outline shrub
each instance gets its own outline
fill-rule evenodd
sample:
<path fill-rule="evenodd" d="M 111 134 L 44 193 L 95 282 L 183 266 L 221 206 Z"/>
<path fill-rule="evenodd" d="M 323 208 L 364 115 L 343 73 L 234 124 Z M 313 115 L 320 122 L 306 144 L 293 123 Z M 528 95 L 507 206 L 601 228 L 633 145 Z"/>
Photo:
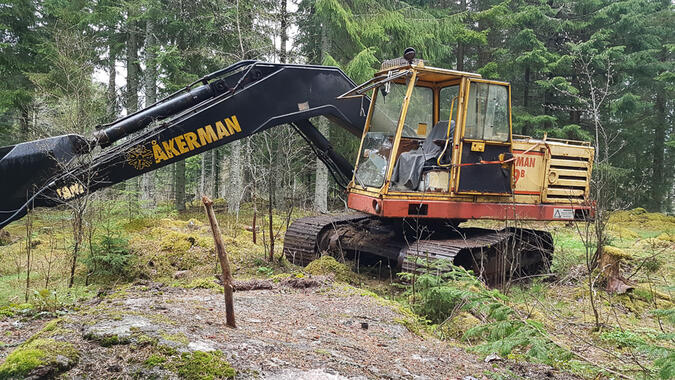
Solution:
<path fill-rule="evenodd" d="M 92 244 L 92 248 L 83 261 L 87 267 L 89 275 L 95 278 L 101 279 L 116 278 L 127 278 L 131 276 L 131 271 L 133 266 L 134 258 L 130 250 L 128 240 L 118 231 L 110 231 L 100 237 L 98 241 Z"/>
<path fill-rule="evenodd" d="M 35 309 L 39 311 L 45 311 L 54 312 L 62 307 L 63 303 L 59 301 L 57 293 L 55 291 L 47 289 L 43 289 L 39 290 L 35 290 L 32 297 L 31 302 Z"/>

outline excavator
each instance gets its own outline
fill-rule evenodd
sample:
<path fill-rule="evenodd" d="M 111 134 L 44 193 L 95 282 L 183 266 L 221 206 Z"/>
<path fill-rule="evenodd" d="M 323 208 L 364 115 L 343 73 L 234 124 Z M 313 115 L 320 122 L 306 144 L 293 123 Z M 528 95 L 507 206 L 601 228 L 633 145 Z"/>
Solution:
<path fill-rule="evenodd" d="M 309 145 L 346 193 L 349 213 L 317 215 L 298 219 L 289 225 L 284 240 L 284 254 L 289 261 L 302 266 L 324 254 L 363 261 L 384 260 L 398 270 L 419 273 L 442 270 L 448 263 L 464 266 L 493 284 L 508 278 L 536 275 L 547 270 L 553 251 L 553 239 L 549 232 L 524 227 L 528 221 L 579 221 L 595 217 L 593 205 L 588 196 L 594 149 L 588 142 L 519 136 L 512 133 L 510 84 L 484 79 L 478 74 L 426 66 L 409 47 L 401 58 L 385 61 L 372 79 L 358 86 L 338 68 L 312 65 L 271 63 L 249 60 L 240 62 L 206 76 L 154 104 L 111 123 L 97 127 L 92 136 L 65 135 L 0 147 L 0 228 L 24 216 L 31 208 L 56 206 L 186 158 L 282 124 L 290 124 Z M 317 116 L 325 117 L 361 140 L 355 165 L 340 155 L 311 122 Z M 482 219 L 505 223 L 502 229 L 459 226 L 466 221 Z"/>

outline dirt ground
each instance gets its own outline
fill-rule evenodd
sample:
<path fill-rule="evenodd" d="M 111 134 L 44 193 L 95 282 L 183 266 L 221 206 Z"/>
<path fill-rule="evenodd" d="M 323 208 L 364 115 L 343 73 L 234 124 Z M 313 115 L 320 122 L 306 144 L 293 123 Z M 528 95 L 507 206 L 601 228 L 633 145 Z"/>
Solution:
<path fill-rule="evenodd" d="M 151 283 L 134 286 L 90 301 L 79 310 L 65 316 L 53 338 L 70 342 L 81 352 L 77 365 L 64 374 L 66 378 L 177 378 L 176 374 L 160 367 L 149 368 L 147 361 L 156 346 L 138 344 L 143 336 L 155 339 L 162 345 L 172 346 L 179 352 L 221 350 L 237 373 L 236 378 L 291 379 L 468 379 L 516 378 L 539 379 L 573 379 L 577 377 L 540 365 L 502 361 L 486 363 L 476 356 L 412 328 L 407 316 L 391 304 L 346 285 L 330 283 L 320 287 L 298 289 L 278 284 L 270 290 L 235 291 L 235 309 L 238 327 L 234 329 L 225 326 L 223 295 L 215 289 L 188 289 Z M 17 319 L 3 321 L 2 329 L 14 330 L 17 337 L 27 338 L 38 330 L 39 321 L 16 325 Z M 120 338 L 116 344 L 101 344 L 101 337 Z M 0 348 L 0 358 L 4 358 L 12 347 Z"/>

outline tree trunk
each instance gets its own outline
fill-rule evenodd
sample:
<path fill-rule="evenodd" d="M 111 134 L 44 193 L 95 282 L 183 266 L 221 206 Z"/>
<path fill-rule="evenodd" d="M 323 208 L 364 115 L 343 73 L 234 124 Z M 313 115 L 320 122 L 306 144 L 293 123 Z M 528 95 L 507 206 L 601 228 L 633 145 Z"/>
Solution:
<path fill-rule="evenodd" d="M 231 154 L 227 157 L 223 157 L 229 161 L 222 166 L 229 168 L 229 176 L 227 184 L 223 183 L 221 187 L 222 192 L 227 194 L 228 212 L 238 214 L 240 209 L 240 202 L 243 192 L 242 169 L 242 144 L 240 139 L 230 144 L 231 148 Z"/>
<path fill-rule="evenodd" d="M 146 69 L 144 74 L 145 98 L 145 107 L 148 107 L 156 102 L 157 98 L 157 73 L 154 48 L 156 44 L 154 33 L 154 22 L 151 17 L 146 21 L 145 50 L 145 65 Z M 141 188 L 140 199 L 145 203 L 154 206 L 155 200 L 154 196 L 155 192 L 154 176 L 153 172 L 143 173 L 141 180 Z"/>
<path fill-rule="evenodd" d="M 328 211 L 328 204 L 327 200 L 328 196 L 328 170 L 324 163 L 317 157 L 316 160 L 316 176 L 315 181 L 314 204 L 315 211 L 324 213 Z M 318 126 L 319 132 L 324 135 L 328 139 L 329 137 L 329 130 L 328 123 L 325 119 L 319 120 Z"/>
<path fill-rule="evenodd" d="M 33 228 L 32 213 L 28 211 L 26 218 L 26 266 L 26 275 L 25 298 L 25 302 L 28 302 L 29 298 L 30 281 L 31 269 L 32 237 L 33 232 Z"/>
<path fill-rule="evenodd" d="M 127 84 L 125 100 L 125 106 L 127 110 L 127 115 L 134 113 L 138 108 L 138 94 L 140 79 L 140 69 L 138 61 L 138 37 L 137 22 L 133 20 L 135 14 L 135 10 L 129 10 L 128 15 L 129 20 L 127 24 L 128 31 L 126 63 L 127 67 L 127 75 L 126 80 Z M 139 182 L 137 178 L 126 181 L 126 190 L 130 197 L 130 201 L 137 200 L 137 193 L 139 193 Z"/>
<path fill-rule="evenodd" d="M 280 21 L 280 44 L 279 59 L 281 63 L 287 63 L 287 43 L 288 39 L 287 28 L 288 17 L 287 8 L 287 0 L 281 0 Z"/>
<path fill-rule="evenodd" d="M 109 43 L 109 55 L 107 65 L 108 73 L 107 102 L 108 106 L 107 111 L 107 118 L 109 122 L 111 122 L 117 119 L 118 104 L 117 101 L 116 78 L 116 61 L 117 57 L 113 40 L 111 35 Z"/>
<path fill-rule="evenodd" d="M 217 197 L 219 193 L 218 188 L 219 190 L 219 172 L 218 168 L 219 152 L 218 148 L 211 151 L 211 174 L 212 178 L 210 184 L 211 182 L 211 187 L 209 190 L 212 197 Z"/>
<path fill-rule="evenodd" d="M 665 190 L 664 169 L 665 133 L 667 124 L 664 91 L 659 91 L 656 98 L 655 106 L 656 120 L 654 124 L 653 154 L 652 173 L 652 186 L 651 197 L 652 211 L 659 212 L 662 210 Z"/>
<path fill-rule="evenodd" d="M 202 153 L 200 158 L 201 158 L 200 182 L 199 185 L 199 195 L 202 196 L 207 194 L 205 194 L 206 186 L 206 180 L 207 174 L 206 170 L 207 156 L 208 151 L 205 151 L 207 152 Z"/>
<path fill-rule="evenodd" d="M 524 71 L 523 102 L 523 108 L 528 112 L 529 98 L 529 92 L 530 74 L 530 70 L 529 66 L 526 66 Z M 529 123 L 526 123 L 523 127 L 522 134 L 526 135 L 530 135 L 531 132 Z"/>
<path fill-rule="evenodd" d="M 29 140 L 30 138 L 29 134 L 30 130 L 30 114 L 27 103 L 21 106 L 21 110 L 19 119 L 19 123 L 20 131 L 22 135 L 24 140 Z"/>
<path fill-rule="evenodd" d="M 138 61 L 138 38 L 137 23 L 131 20 L 128 24 L 127 57 L 127 81 L 126 102 L 127 114 L 130 114 L 134 112 L 138 109 L 138 93 L 140 78 L 140 69 Z M 129 11 L 128 17 L 131 19 L 134 15 L 133 11 Z"/>
<path fill-rule="evenodd" d="M 327 206 L 328 186 L 328 170 L 324 163 L 317 157 L 316 162 L 315 188 L 314 197 L 314 209 L 319 212 L 327 212 L 328 208 Z M 321 47 L 322 53 L 322 61 L 329 52 L 331 47 L 330 40 L 325 31 L 325 29 L 322 29 Z M 328 124 L 325 119 L 321 119 L 318 125 L 319 131 L 329 140 L 329 133 Z"/>
<path fill-rule="evenodd" d="M 175 187 L 174 191 L 175 197 L 175 208 L 179 211 L 184 211 L 185 209 L 185 160 L 180 160 L 175 163 Z"/>
<path fill-rule="evenodd" d="M 242 140 L 236 140 L 230 144 L 231 148 L 231 152 L 229 156 L 223 155 L 223 163 L 222 168 L 229 170 L 229 176 L 222 175 L 223 182 L 220 187 L 220 191 L 227 200 L 228 212 L 233 213 L 238 215 L 243 191 L 243 171 Z M 239 56 L 240 59 L 248 59 L 252 58 L 247 51 L 248 44 L 245 40 L 245 35 L 252 35 L 253 24 L 252 21 L 252 13 L 248 6 L 247 9 L 240 9 L 240 2 L 236 0 L 236 9 L 237 15 L 236 20 L 239 44 L 240 49 Z M 228 183 L 224 182 L 227 177 Z"/>
<path fill-rule="evenodd" d="M 465 47 L 463 43 L 462 42 L 458 42 L 457 47 L 456 68 L 459 72 L 464 70 L 464 63 Z M 466 0 L 462 0 L 460 3 L 461 9 L 460 7 L 460 12 L 465 12 L 467 9 L 467 5 Z"/>
<path fill-rule="evenodd" d="M 273 185 L 275 182 L 273 178 L 274 177 L 271 172 L 268 179 L 268 208 L 269 230 L 270 249 L 269 256 L 269 263 L 273 262 L 274 258 L 274 250 L 275 236 L 273 226 L 273 216 L 274 194 L 274 187 Z"/>

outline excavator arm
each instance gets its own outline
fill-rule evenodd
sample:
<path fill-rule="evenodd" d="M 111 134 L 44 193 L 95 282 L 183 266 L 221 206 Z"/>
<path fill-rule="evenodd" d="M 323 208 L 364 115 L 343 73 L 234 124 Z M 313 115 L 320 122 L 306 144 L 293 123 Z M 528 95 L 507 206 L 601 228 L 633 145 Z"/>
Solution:
<path fill-rule="evenodd" d="M 312 147 L 319 157 L 328 167 L 338 182 L 344 185 L 352 178 L 353 166 L 334 150 L 328 141 L 311 123 L 309 119 L 316 116 L 325 116 L 357 137 L 361 136 L 369 103 L 368 98 L 352 99 L 336 99 L 356 85 L 339 69 L 332 67 L 265 63 L 256 61 L 242 61 L 210 75 L 140 111 L 107 125 L 100 126 L 91 138 L 75 135 L 64 135 L 0 148 L 0 228 L 22 217 L 33 207 L 52 207 L 189 157 L 282 124 L 291 124 Z"/>

